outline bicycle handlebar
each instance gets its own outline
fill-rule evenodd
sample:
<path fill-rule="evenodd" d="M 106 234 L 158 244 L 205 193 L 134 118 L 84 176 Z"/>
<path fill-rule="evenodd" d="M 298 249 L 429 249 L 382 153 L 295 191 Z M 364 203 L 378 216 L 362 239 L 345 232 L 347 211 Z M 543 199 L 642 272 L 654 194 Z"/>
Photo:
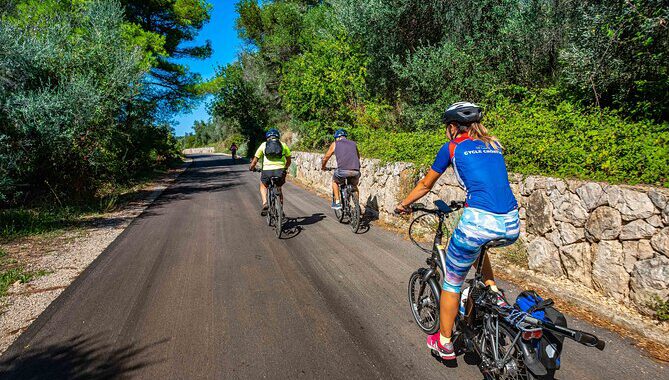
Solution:
<path fill-rule="evenodd" d="M 449 205 L 440 200 L 433 202 L 438 207 L 434 208 L 426 208 L 424 204 L 417 203 L 410 206 L 412 212 L 424 212 L 429 214 L 444 215 L 451 213 L 455 211 L 464 207 L 465 202 L 461 201 L 452 201 Z"/>

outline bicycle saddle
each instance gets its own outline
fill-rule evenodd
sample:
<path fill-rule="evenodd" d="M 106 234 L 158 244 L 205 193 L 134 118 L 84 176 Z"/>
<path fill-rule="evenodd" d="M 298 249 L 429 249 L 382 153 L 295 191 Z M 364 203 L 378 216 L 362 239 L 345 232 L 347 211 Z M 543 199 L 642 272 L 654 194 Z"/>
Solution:
<path fill-rule="evenodd" d="M 510 243 L 511 243 L 508 239 L 500 238 L 501 239 L 496 239 L 486 243 L 484 247 L 487 248 L 497 247 L 500 246 L 507 245 Z"/>

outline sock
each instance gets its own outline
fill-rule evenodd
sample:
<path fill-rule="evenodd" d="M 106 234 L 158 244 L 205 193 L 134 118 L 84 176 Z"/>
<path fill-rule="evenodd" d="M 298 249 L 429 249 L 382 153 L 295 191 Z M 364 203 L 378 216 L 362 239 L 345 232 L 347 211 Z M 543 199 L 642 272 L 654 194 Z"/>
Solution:
<path fill-rule="evenodd" d="M 499 290 L 495 284 L 491 285 L 490 284 L 490 289 L 495 292 L 498 293 L 499 293 Z"/>
<path fill-rule="evenodd" d="M 445 336 L 440 334 L 440 344 L 443 346 L 451 342 L 451 338 L 449 337 L 445 337 Z"/>

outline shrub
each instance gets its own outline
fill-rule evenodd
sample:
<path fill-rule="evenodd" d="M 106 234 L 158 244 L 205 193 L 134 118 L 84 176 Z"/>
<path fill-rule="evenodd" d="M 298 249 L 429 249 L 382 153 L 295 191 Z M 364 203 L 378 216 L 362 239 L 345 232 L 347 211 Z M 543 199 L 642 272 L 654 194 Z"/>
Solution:
<path fill-rule="evenodd" d="M 553 89 L 524 94 L 518 102 L 505 96 L 498 96 L 487 109 L 486 124 L 505 146 L 505 155 L 509 169 L 519 173 L 581 178 L 613 182 L 644 183 L 669 186 L 669 122 L 659 124 L 648 121 L 632 121 L 611 110 L 588 110 L 572 102 L 561 99 L 561 94 Z"/>
<path fill-rule="evenodd" d="M 610 110 L 595 111 L 586 109 L 572 102 L 562 100 L 559 92 L 553 88 L 531 93 L 519 87 L 490 95 L 484 122 L 501 141 L 505 148 L 505 157 L 509 171 L 525 174 L 536 174 L 560 177 L 600 180 L 615 183 L 645 183 L 669 187 L 669 123 L 659 124 L 648 121 L 631 121 Z M 361 126 L 352 129 L 352 138 L 357 139 L 361 155 L 389 161 L 406 161 L 428 168 L 442 144 L 448 141 L 442 128 L 413 132 L 397 132 Z"/>

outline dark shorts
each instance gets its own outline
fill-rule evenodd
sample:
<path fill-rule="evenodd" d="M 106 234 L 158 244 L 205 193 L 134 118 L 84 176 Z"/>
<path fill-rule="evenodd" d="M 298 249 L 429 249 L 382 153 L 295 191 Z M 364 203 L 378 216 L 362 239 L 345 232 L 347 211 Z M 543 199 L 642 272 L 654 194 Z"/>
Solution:
<path fill-rule="evenodd" d="M 350 185 L 357 186 L 359 181 L 360 176 L 360 172 L 355 170 L 335 169 L 333 176 L 333 181 L 340 185 L 345 183 L 345 179 L 348 177 Z"/>
<path fill-rule="evenodd" d="M 261 173 L 261 181 L 265 186 L 269 186 L 270 182 L 270 178 L 275 177 L 280 178 L 274 182 L 277 186 L 281 186 L 285 183 L 286 173 L 286 169 L 276 169 L 274 170 L 263 170 Z"/>

